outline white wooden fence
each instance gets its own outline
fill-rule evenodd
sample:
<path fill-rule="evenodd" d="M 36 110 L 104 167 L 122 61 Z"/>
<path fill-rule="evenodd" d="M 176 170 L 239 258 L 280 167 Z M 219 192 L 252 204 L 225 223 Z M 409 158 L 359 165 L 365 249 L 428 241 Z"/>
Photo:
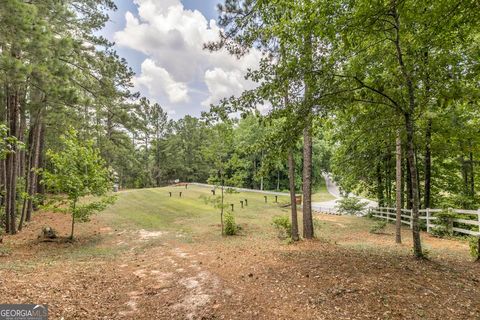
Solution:
<path fill-rule="evenodd" d="M 474 220 L 466 219 L 452 219 L 453 227 L 452 225 L 452 230 L 457 233 L 478 236 L 480 236 L 480 210 L 447 209 L 453 213 L 471 216 Z M 377 208 L 369 208 L 369 212 L 375 217 L 392 221 L 396 221 L 396 208 L 379 207 Z M 427 232 L 430 232 L 432 228 L 437 227 L 433 222 L 437 219 L 434 214 L 445 210 L 439 209 L 421 209 L 419 212 L 419 219 L 426 221 Z M 401 209 L 402 212 L 401 217 L 401 222 L 412 227 L 412 221 L 411 216 L 412 214 L 411 209 Z M 477 231 L 462 228 L 458 224 L 463 224 L 476 226 Z"/>

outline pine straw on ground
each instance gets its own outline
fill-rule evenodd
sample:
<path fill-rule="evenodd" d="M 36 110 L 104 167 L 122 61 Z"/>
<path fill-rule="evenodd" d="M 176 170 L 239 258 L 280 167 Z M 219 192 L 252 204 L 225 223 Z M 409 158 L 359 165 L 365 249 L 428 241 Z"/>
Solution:
<path fill-rule="evenodd" d="M 198 241 L 190 243 L 166 232 L 139 230 L 115 230 L 97 220 L 78 226 L 78 242 L 72 243 L 63 241 L 43 243 L 36 238 L 43 225 L 50 225 L 66 237 L 69 229 L 69 217 L 58 218 L 49 213 L 42 213 L 18 236 L 4 238 L 3 248 L 9 248 L 0 259 L 0 303 L 48 303 L 51 319 L 311 319 L 480 319 L 480 266 L 465 259 L 436 258 L 431 261 L 420 261 L 381 247 L 380 241 L 391 242 L 391 237 L 362 236 L 375 239 L 374 244 L 380 246 L 379 251 L 342 245 L 340 241 L 315 240 L 289 245 L 277 239 L 251 240 L 248 235 L 204 243 Z M 346 223 L 341 216 L 335 223 Z M 354 241 L 350 237 L 345 243 Z"/>

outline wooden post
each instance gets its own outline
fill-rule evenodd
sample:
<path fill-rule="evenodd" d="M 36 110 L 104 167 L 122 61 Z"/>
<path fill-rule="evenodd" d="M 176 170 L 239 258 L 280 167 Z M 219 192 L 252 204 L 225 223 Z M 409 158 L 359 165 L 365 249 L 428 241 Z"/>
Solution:
<path fill-rule="evenodd" d="M 480 209 L 478 209 L 477 212 L 477 216 L 479 225 L 478 227 L 479 231 L 478 229 L 479 235 L 479 242 L 480 240 Z M 480 252 L 480 245 L 478 248 L 479 252 Z"/>
<path fill-rule="evenodd" d="M 275 199 L 275 203 L 278 203 L 278 196 L 276 194 Z"/>
<path fill-rule="evenodd" d="M 169 192 L 169 196 L 172 197 L 172 192 Z"/>
<path fill-rule="evenodd" d="M 265 202 L 266 204 L 267 202 L 267 196 L 264 196 Z"/>
<path fill-rule="evenodd" d="M 248 206 L 248 199 L 245 199 L 245 206 Z"/>
<path fill-rule="evenodd" d="M 189 188 L 188 187 L 188 184 L 185 184 L 185 189 Z"/>
<path fill-rule="evenodd" d="M 244 207 L 244 202 L 242 200 L 240 202 L 242 210 Z"/>
<path fill-rule="evenodd" d="M 448 231 L 450 235 L 453 235 L 453 219 L 449 218 L 449 222 Z M 453 208 L 448 208 L 448 212 L 451 214 L 453 214 Z"/>
<path fill-rule="evenodd" d="M 215 190 L 213 189 L 211 191 L 213 196 L 214 194 L 215 196 Z"/>
<path fill-rule="evenodd" d="M 233 212 L 234 210 L 234 204 L 230 204 L 232 209 Z"/>
<path fill-rule="evenodd" d="M 412 219 L 413 221 L 412 217 L 413 213 L 412 214 L 413 210 L 414 209 L 410 209 L 410 227 L 412 230 L 413 226 L 413 222 Z"/>
<path fill-rule="evenodd" d="M 182 192 L 179 193 L 180 199 L 182 196 Z"/>
<path fill-rule="evenodd" d="M 430 233 L 430 208 L 426 208 L 426 219 L 427 233 Z"/>

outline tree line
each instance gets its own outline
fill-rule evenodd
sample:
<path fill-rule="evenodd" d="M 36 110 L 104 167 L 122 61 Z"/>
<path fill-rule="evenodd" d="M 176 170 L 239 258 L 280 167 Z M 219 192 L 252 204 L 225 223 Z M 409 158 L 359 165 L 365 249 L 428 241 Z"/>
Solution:
<path fill-rule="evenodd" d="M 46 191 L 42 179 L 42 169 L 52 168 L 52 162 L 45 156 L 47 148 L 58 152 L 62 147 L 57 137 L 74 127 L 85 140 L 91 139 L 115 174 L 117 183 L 124 188 L 163 186 L 175 180 L 207 182 L 260 189 L 289 190 L 293 201 L 299 189 L 303 195 L 303 238 L 314 238 L 311 204 L 312 190 L 321 183 L 321 170 L 331 171 L 343 189 L 377 199 L 380 205 L 412 208 L 414 250 L 416 257 L 422 257 L 418 212 L 421 207 L 454 206 L 473 208 L 478 207 L 478 104 L 479 4 L 473 0 L 459 2 L 394 0 L 385 1 L 305 0 L 299 1 L 227 0 L 219 7 L 220 41 L 205 44 L 205 50 L 227 50 L 238 57 L 255 48 L 263 53 L 258 69 L 249 71 L 246 77 L 259 84 L 256 88 L 245 92 L 239 97 L 227 97 L 199 118 L 188 116 L 178 120 L 169 119 L 165 110 L 132 91 L 132 71 L 107 40 L 96 35 L 108 19 L 107 11 L 115 9 L 113 1 L 80 0 L 65 2 L 46 0 L 31 2 L 13 0 L 0 3 L 0 97 L 0 184 L 4 229 L 14 234 L 23 215 L 26 222 Z M 292 206 L 292 237 L 299 239 L 296 206 Z M 255 111 L 261 104 L 270 111 L 263 115 Z"/>
<path fill-rule="evenodd" d="M 108 11 L 116 9 L 114 2 L 109 0 L 96 1 L 82 0 L 63 2 L 48 0 L 30 2 L 15 0 L 0 3 L 0 141 L 0 210 L 2 229 L 13 234 L 32 218 L 32 213 L 44 201 L 48 186 L 44 173 L 58 169 L 53 155 L 60 154 L 65 162 L 64 145 L 59 137 L 75 129 L 78 141 L 91 141 L 113 173 L 115 181 L 123 188 L 160 187 L 178 179 L 183 181 L 214 182 L 218 181 L 218 169 L 213 158 L 216 146 L 221 140 L 225 154 L 223 184 L 263 189 L 288 189 L 288 174 L 282 161 L 267 156 L 270 152 L 262 143 L 262 137 L 268 135 L 269 128 L 258 113 L 252 112 L 246 117 L 222 123 L 215 123 L 189 116 L 176 120 L 168 119 L 165 109 L 132 91 L 133 73 L 125 60 L 118 56 L 110 42 L 96 33 L 108 22 Z M 75 150 L 84 150 L 78 145 Z M 302 182 L 296 181 L 297 188 Z"/>
<path fill-rule="evenodd" d="M 310 197 L 312 138 L 318 131 L 329 138 L 332 154 L 330 168 L 345 191 L 356 191 L 377 199 L 380 205 L 392 205 L 396 200 L 398 220 L 401 207 L 412 208 L 412 231 L 415 257 L 423 257 L 419 221 L 419 208 L 424 207 L 452 205 L 473 208 L 479 205 L 476 187 L 478 148 L 479 21 L 477 1 L 420 1 L 398 0 L 380 1 L 308 0 L 296 1 L 228 0 L 219 6 L 220 16 L 219 23 L 223 28 L 220 41 L 209 43 L 206 47 L 213 51 L 225 48 L 233 55 L 241 56 L 254 47 L 264 53 L 259 69 L 250 71 L 247 77 L 258 83 L 258 87 L 243 93 L 242 97 L 225 99 L 211 111 L 222 119 L 229 114 L 246 112 L 260 104 L 270 104 L 270 111 L 266 117 L 281 124 L 279 147 L 288 153 L 299 139 L 303 141 L 303 206 L 304 238 L 312 237 Z M 297 218 L 292 206 L 292 220 Z"/>

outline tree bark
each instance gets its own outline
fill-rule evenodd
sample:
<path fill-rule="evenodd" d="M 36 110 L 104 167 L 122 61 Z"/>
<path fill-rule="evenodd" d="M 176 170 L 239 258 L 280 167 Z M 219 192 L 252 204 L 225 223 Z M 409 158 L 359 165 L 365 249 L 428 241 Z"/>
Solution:
<path fill-rule="evenodd" d="M 405 159 L 406 175 L 406 186 L 407 184 L 406 193 L 406 208 L 408 209 L 412 209 L 412 197 L 413 199 L 412 193 L 412 189 L 411 176 L 409 164 L 408 160 L 408 156 L 407 155 Z"/>
<path fill-rule="evenodd" d="M 394 41 L 399 68 L 404 78 L 406 87 L 408 92 L 408 108 L 404 111 L 405 119 L 405 123 L 407 134 L 407 151 L 408 163 L 410 170 L 412 189 L 412 213 L 411 218 L 412 226 L 413 248 L 415 257 L 420 258 L 424 257 L 422 250 L 419 223 L 419 198 L 418 177 L 415 156 L 414 131 L 415 100 L 415 90 L 411 76 L 404 62 L 400 39 L 400 20 L 397 9 L 397 4 L 396 0 L 392 0 L 392 9 L 391 13 L 394 20 L 395 37 Z"/>
<path fill-rule="evenodd" d="M 8 218 L 8 231 L 11 235 L 17 233 L 16 220 L 16 212 L 17 208 L 16 203 L 17 194 L 16 190 L 17 184 L 18 162 L 18 149 L 16 145 L 14 145 L 11 152 L 7 155 L 7 181 L 6 196 L 7 204 L 5 213 Z M 19 96 L 18 89 L 9 88 L 8 97 L 8 105 L 7 103 L 9 117 L 8 121 L 9 125 L 9 133 L 10 135 L 18 138 L 19 134 L 18 122 L 19 112 L 19 102 L 18 100 Z"/>
<path fill-rule="evenodd" d="M 412 194 L 412 212 L 411 216 L 413 244 L 414 254 L 417 258 L 423 258 L 423 253 L 421 243 L 419 221 L 419 200 L 418 193 L 417 176 L 417 172 L 415 160 L 414 139 L 414 125 L 413 120 L 410 114 L 405 114 L 406 121 L 407 137 L 407 148 L 408 164 L 410 169 L 410 173 Z"/>
<path fill-rule="evenodd" d="M 291 149 L 288 154 L 289 179 L 289 185 L 291 205 L 291 236 L 293 241 L 299 241 L 298 222 L 297 211 L 295 187 L 295 161 L 293 156 L 293 152 Z"/>
<path fill-rule="evenodd" d="M 306 239 L 312 239 L 314 236 L 313 221 L 311 204 L 312 184 L 312 144 L 311 127 L 309 124 L 304 130 L 303 165 L 303 237 Z"/>
<path fill-rule="evenodd" d="M 424 192 L 424 208 L 430 208 L 431 204 L 431 143 L 432 123 L 432 119 L 429 118 L 427 124 L 426 128 L 425 141 L 425 172 L 424 177 L 425 181 Z"/>
<path fill-rule="evenodd" d="M 28 182 L 29 180 L 28 189 L 28 195 L 26 215 L 26 221 L 30 221 L 33 210 L 33 198 L 36 194 L 37 180 L 37 171 L 39 162 L 40 144 L 40 139 L 42 127 L 42 114 L 43 113 L 39 112 L 36 122 L 35 129 L 32 142 L 31 155 L 30 160 L 31 162 L 28 174 L 29 175 Z"/>
<path fill-rule="evenodd" d="M 73 240 L 74 236 L 75 219 L 75 215 L 76 201 L 74 201 L 72 211 L 72 218 L 71 231 L 70 240 Z"/>
<path fill-rule="evenodd" d="M 42 120 L 41 125 L 41 127 L 39 141 L 39 148 L 38 157 L 39 155 L 38 164 L 38 168 L 40 169 L 44 169 L 45 167 L 45 149 L 44 151 L 45 143 L 45 124 Z M 39 171 L 39 173 L 37 173 L 36 186 L 36 190 L 37 196 L 41 194 L 40 200 L 40 204 L 44 204 L 45 194 L 45 186 L 42 182 L 42 171 Z M 34 210 L 37 210 L 37 207 L 38 201 L 34 203 Z"/>
<path fill-rule="evenodd" d="M 402 154 L 401 141 L 400 130 L 397 130 L 396 145 L 396 243 L 401 244 L 401 216 L 402 210 L 401 212 L 402 204 Z"/>

